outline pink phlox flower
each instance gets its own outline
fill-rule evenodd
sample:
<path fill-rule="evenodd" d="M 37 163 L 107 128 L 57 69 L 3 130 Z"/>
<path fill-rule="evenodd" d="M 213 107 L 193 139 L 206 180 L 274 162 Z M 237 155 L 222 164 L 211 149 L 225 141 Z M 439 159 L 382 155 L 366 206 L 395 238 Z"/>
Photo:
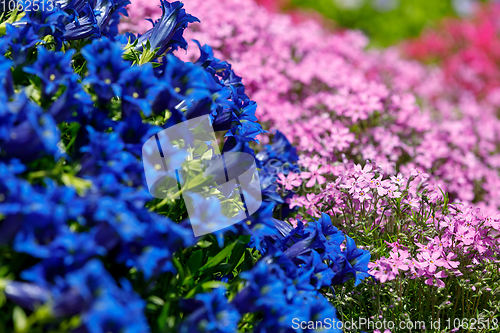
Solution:
<path fill-rule="evenodd" d="M 456 269 L 459 265 L 460 263 L 457 261 L 451 261 L 457 257 L 458 256 L 451 252 L 449 253 L 448 253 L 444 260 L 445 260 L 446 265 L 444 267 L 448 269 Z"/>
<path fill-rule="evenodd" d="M 435 238 L 426 237 L 431 241 L 432 247 L 433 249 L 438 251 L 443 252 L 445 247 L 447 247 L 449 243 L 449 240 L 447 239 L 442 240 L 437 236 L 433 237 Z"/>
<path fill-rule="evenodd" d="M 302 181 L 297 173 L 291 172 L 289 174 L 285 176 L 283 173 L 279 173 L 278 176 L 279 179 L 277 181 L 279 184 L 284 185 L 286 190 L 293 190 L 294 187 L 299 187 L 302 183 Z"/>
<path fill-rule="evenodd" d="M 406 248 L 398 240 L 392 243 L 385 241 L 386 244 L 390 247 L 391 247 L 392 251 L 397 250 L 405 250 Z"/>
<path fill-rule="evenodd" d="M 427 180 L 429 178 L 429 174 L 425 173 L 422 170 L 414 168 L 412 169 L 410 169 L 410 175 L 412 176 L 416 176 L 417 178 L 419 175 L 422 180 L 423 181 Z"/>
<path fill-rule="evenodd" d="M 348 178 L 345 184 L 341 184 L 340 187 L 348 190 L 350 194 L 354 194 L 357 190 L 359 185 L 359 181 L 355 178 Z"/>
<path fill-rule="evenodd" d="M 444 260 L 440 259 L 441 253 L 436 251 L 437 252 L 423 252 L 417 255 L 418 259 L 421 261 L 421 265 L 422 267 L 426 267 L 427 269 L 431 274 L 435 272 L 437 267 L 439 266 L 443 267 L 447 264 Z"/>
<path fill-rule="evenodd" d="M 370 193 L 370 189 L 368 188 L 363 188 L 357 190 L 354 195 L 354 198 L 360 200 L 360 202 L 363 202 L 372 198 Z"/>
<path fill-rule="evenodd" d="M 409 197 L 406 201 L 407 204 L 411 207 L 415 209 L 419 209 L 420 207 L 420 200 L 418 198 L 414 197 Z"/>
<path fill-rule="evenodd" d="M 359 164 L 354 165 L 354 169 L 357 174 L 360 175 L 366 175 L 370 174 L 373 168 L 373 167 L 370 163 L 366 163 L 364 167 L 363 167 Z"/>
<path fill-rule="evenodd" d="M 306 183 L 306 187 L 313 187 L 316 183 L 316 182 L 320 185 L 325 183 L 326 182 L 326 178 L 321 175 L 322 174 L 326 171 L 324 167 L 319 168 L 319 165 L 315 164 L 310 166 L 309 170 L 311 171 L 309 172 L 303 172 L 299 175 L 303 179 L 308 179 L 310 180 Z"/>
<path fill-rule="evenodd" d="M 318 155 L 313 156 L 312 158 L 308 156 L 304 155 L 300 155 L 299 158 L 298 164 L 303 167 L 308 168 L 313 165 L 317 165 L 321 164 L 321 157 Z"/>
<path fill-rule="evenodd" d="M 382 176 L 381 175 L 377 178 L 375 178 L 371 179 L 370 183 L 370 187 L 376 189 L 378 194 L 381 196 L 387 194 L 387 192 L 388 192 L 386 188 L 389 184 L 389 181 L 385 180 L 382 180 Z"/>
<path fill-rule="evenodd" d="M 407 264 L 410 271 L 414 277 L 417 277 L 419 274 L 416 272 L 422 269 L 422 267 L 419 261 L 418 261 L 414 258 L 410 258 L 412 259 L 409 259 Z"/>
<path fill-rule="evenodd" d="M 425 283 L 428 285 L 432 285 L 437 287 L 439 288 L 443 288 L 445 287 L 445 283 L 440 279 L 447 277 L 446 273 L 443 271 L 439 271 L 432 276 L 427 279 L 426 279 Z"/>
<path fill-rule="evenodd" d="M 436 203 L 436 202 L 444 200 L 444 199 L 443 195 L 444 191 L 442 191 L 441 187 L 439 184 L 435 184 L 429 191 L 428 193 L 429 201 L 432 203 Z"/>
<path fill-rule="evenodd" d="M 401 196 L 401 192 L 397 191 L 398 189 L 396 185 L 395 184 L 391 184 L 387 189 L 387 194 L 389 198 L 400 198 Z"/>
<path fill-rule="evenodd" d="M 295 207 L 301 207 L 305 205 L 306 201 L 306 199 L 302 196 L 300 196 L 296 194 L 294 194 L 292 198 L 288 198 L 287 201 L 290 207 L 290 209 L 293 209 Z"/>
<path fill-rule="evenodd" d="M 456 233 L 454 234 L 458 237 L 456 238 L 466 245 L 471 245 L 474 241 L 474 240 L 476 233 L 475 229 L 470 228 L 464 225 L 460 225 L 462 226 L 459 226 Z"/>
<path fill-rule="evenodd" d="M 390 255 L 391 265 L 391 267 L 394 273 L 397 274 L 399 273 L 399 269 L 405 271 L 409 270 L 408 263 L 408 252 L 404 251 L 400 252 L 401 251 L 392 251 Z"/>
<path fill-rule="evenodd" d="M 416 242 L 415 245 L 417 245 L 418 249 L 417 251 L 422 252 L 424 252 L 431 251 L 432 247 L 432 243 L 423 244 Z"/>
<path fill-rule="evenodd" d="M 401 172 L 397 174 L 399 175 L 389 177 L 394 185 L 401 186 L 403 186 L 405 182 L 405 179 Z"/>
<path fill-rule="evenodd" d="M 338 128 L 340 127 L 335 127 L 331 129 L 331 134 L 325 141 L 325 146 L 326 146 L 332 149 L 337 149 L 338 151 L 342 151 L 350 146 L 351 143 L 355 141 L 355 135 L 349 131 L 347 127 Z"/>
<path fill-rule="evenodd" d="M 496 214 L 492 216 L 487 216 L 485 219 L 485 225 L 493 228 L 500 231 L 500 214 L 496 213 L 498 214 Z"/>
<path fill-rule="evenodd" d="M 374 277 L 382 283 L 384 283 L 387 281 L 393 280 L 396 276 L 396 275 L 393 271 L 390 264 L 387 259 L 383 257 L 379 260 L 378 261 L 377 266 L 370 265 L 371 263 L 367 264 L 369 265 L 368 267 L 372 266 L 372 267 L 369 272 L 369 274 L 373 275 Z"/>

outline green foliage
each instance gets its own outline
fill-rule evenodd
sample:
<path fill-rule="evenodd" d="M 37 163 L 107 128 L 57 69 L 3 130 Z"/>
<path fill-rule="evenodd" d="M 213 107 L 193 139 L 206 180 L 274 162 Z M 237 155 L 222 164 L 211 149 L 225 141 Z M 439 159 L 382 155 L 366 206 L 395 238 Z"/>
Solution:
<path fill-rule="evenodd" d="M 418 36 L 425 27 L 434 25 L 434 23 L 445 16 L 456 15 L 453 8 L 451 0 L 395 0 L 391 1 L 375 0 L 292 0 L 292 6 L 314 9 L 326 17 L 332 20 L 341 27 L 361 30 L 370 38 L 371 46 L 380 47 L 385 47 L 396 43 L 404 39 Z M 376 5 L 385 3 L 389 4 L 395 2 L 396 7 L 384 9 Z"/>

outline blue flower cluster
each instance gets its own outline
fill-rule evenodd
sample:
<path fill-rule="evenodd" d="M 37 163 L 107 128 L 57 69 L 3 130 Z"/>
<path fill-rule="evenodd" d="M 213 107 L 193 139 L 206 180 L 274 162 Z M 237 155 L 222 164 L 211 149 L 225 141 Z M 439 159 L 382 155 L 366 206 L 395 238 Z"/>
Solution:
<path fill-rule="evenodd" d="M 146 140 L 163 129 L 183 121 L 208 114 L 216 131 L 226 133 L 222 152 L 246 152 L 256 156 L 250 145 L 264 131 L 255 116 L 256 103 L 246 95 L 244 86 L 229 64 L 214 57 L 211 47 L 199 45 L 201 56 L 195 63 L 185 63 L 171 53 L 179 47 L 187 47 L 182 35 L 187 24 L 198 20 L 185 12 L 180 2 L 161 1 L 163 16 L 142 36 L 118 35 L 117 24 L 128 0 L 55 0 L 55 10 L 27 12 L 20 20 L 6 25 L 6 35 L 0 37 L 0 211 L 0 250 L 10 248 L 9 257 L 29 259 L 5 276 L 0 274 L 0 290 L 12 301 L 29 311 L 41 311 L 35 318 L 51 317 L 56 323 L 77 316 L 71 327 L 79 332 L 148 332 L 151 328 L 146 316 L 146 302 L 161 276 L 175 276 L 181 268 L 174 256 L 197 244 L 181 203 L 170 204 L 159 209 L 147 189 L 141 158 L 142 146 Z M 241 319 L 251 313 L 256 317 L 255 332 L 287 332 L 291 330 L 291 319 L 317 320 L 335 317 L 335 310 L 320 292 L 321 287 L 342 283 L 354 277 L 357 283 L 365 277 L 370 253 L 356 248 L 354 242 L 332 226 L 328 216 L 293 230 L 286 222 L 273 219 L 274 208 L 284 202 L 277 190 L 275 169 L 294 170 L 298 158 L 295 150 L 281 133 L 277 132 L 273 142 L 256 155 L 261 171 L 261 183 L 265 201 L 258 212 L 245 221 L 227 228 L 215 234 L 219 247 L 223 247 L 227 236 L 251 235 L 247 249 L 263 256 L 251 269 L 235 277 L 230 271 L 225 281 L 240 281 L 242 288 L 231 301 L 220 287 L 209 293 L 199 293 L 186 303 L 185 320 L 179 328 L 180 332 L 235 332 Z M 153 62 L 136 65 L 125 56 L 130 51 L 139 55 L 154 51 Z M 210 202 L 202 201 L 211 214 L 221 214 Z M 344 241 L 346 250 L 339 249 Z"/>

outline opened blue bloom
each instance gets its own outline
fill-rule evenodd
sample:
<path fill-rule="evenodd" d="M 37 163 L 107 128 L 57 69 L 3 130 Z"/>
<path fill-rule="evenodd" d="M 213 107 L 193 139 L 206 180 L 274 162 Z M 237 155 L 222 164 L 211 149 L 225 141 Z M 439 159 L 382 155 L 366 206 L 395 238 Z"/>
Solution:
<path fill-rule="evenodd" d="M 34 31 L 32 25 L 29 24 L 19 28 L 9 24 L 6 24 L 6 30 L 7 34 L 10 40 L 9 44 L 11 49 L 12 57 L 14 61 L 14 65 L 19 65 L 25 62 L 29 51 L 36 43 L 40 42 L 40 40 Z"/>
<path fill-rule="evenodd" d="M 107 39 L 100 39 L 92 42 L 92 44 L 86 46 L 80 51 L 87 61 L 88 76 L 85 79 L 85 83 L 91 84 L 95 92 L 102 103 L 108 102 L 112 98 L 116 96 L 121 96 L 121 85 L 118 83 L 121 73 L 130 67 L 130 63 L 122 59 L 123 51 L 119 43 L 114 43 Z"/>
<path fill-rule="evenodd" d="M 155 101 L 157 97 L 163 89 L 161 84 L 158 79 L 154 76 L 154 72 L 151 63 L 148 63 L 142 66 L 137 66 L 131 67 L 126 70 L 121 72 L 119 81 L 118 83 L 121 87 L 122 92 L 121 96 L 123 100 L 122 105 L 123 114 L 127 116 L 135 112 L 143 112 L 145 116 L 150 116 L 152 113 L 152 105 Z"/>
<path fill-rule="evenodd" d="M 195 296 L 197 309 L 188 316 L 181 326 L 180 331 L 182 333 L 232 333 L 237 331 L 239 321 L 241 316 L 234 306 L 227 300 L 224 289 L 220 288 L 216 288 L 210 293 L 199 294 Z"/>
<path fill-rule="evenodd" d="M 36 76 L 41 79 L 44 96 L 50 97 L 55 94 L 61 84 L 65 84 L 69 78 L 75 75 L 72 68 L 71 59 L 75 52 L 74 50 L 70 50 L 67 52 L 53 52 L 48 50 L 43 47 L 38 47 L 38 55 L 37 59 L 33 65 L 24 68 L 25 72 Z"/>
<path fill-rule="evenodd" d="M 2 152 L 10 155 L 10 157 L 16 157 L 24 161 L 31 161 L 41 156 L 47 155 L 60 156 L 61 152 L 58 147 L 58 143 L 60 139 L 60 133 L 56 123 L 50 114 L 44 113 L 40 107 L 29 100 L 24 92 L 15 95 L 15 99 L 7 103 L 7 109 L 5 113 L 1 115 L 2 123 L 0 123 L 0 140 Z M 20 145 L 24 149 L 19 149 Z"/>

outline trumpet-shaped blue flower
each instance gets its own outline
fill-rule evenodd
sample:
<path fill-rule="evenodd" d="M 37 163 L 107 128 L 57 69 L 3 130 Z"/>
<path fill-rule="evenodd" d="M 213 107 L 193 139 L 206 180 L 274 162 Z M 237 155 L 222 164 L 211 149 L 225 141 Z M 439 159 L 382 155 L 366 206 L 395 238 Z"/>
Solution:
<path fill-rule="evenodd" d="M 48 50 L 43 47 L 38 47 L 38 55 L 37 59 L 33 65 L 24 68 L 25 72 L 36 76 L 41 79 L 42 83 L 43 94 L 48 97 L 50 97 L 55 94 L 61 84 L 65 84 L 69 78 L 75 75 L 72 69 L 71 60 L 75 52 L 74 50 L 70 50 L 67 52 L 53 52 Z"/>
<path fill-rule="evenodd" d="M 85 82 L 92 85 L 96 94 L 102 102 L 108 102 L 112 97 L 121 96 L 121 86 L 118 82 L 120 78 L 121 73 L 130 67 L 130 63 L 122 59 L 123 51 L 119 43 L 112 42 L 108 39 L 94 40 L 90 45 L 86 46 L 80 51 L 87 61 L 88 76 L 85 78 Z"/>
<path fill-rule="evenodd" d="M 187 43 L 183 37 L 183 30 L 187 27 L 188 23 L 199 22 L 199 20 L 193 16 L 186 13 L 181 2 L 178 1 L 171 3 L 165 0 L 160 0 L 163 13 L 159 20 L 155 22 L 153 28 L 148 31 L 143 35 L 139 36 L 138 41 L 138 49 L 142 50 L 145 43 L 149 41 L 153 50 L 159 48 L 157 55 L 159 56 L 168 51 L 172 52 L 180 47 L 184 49 L 187 47 Z"/>

